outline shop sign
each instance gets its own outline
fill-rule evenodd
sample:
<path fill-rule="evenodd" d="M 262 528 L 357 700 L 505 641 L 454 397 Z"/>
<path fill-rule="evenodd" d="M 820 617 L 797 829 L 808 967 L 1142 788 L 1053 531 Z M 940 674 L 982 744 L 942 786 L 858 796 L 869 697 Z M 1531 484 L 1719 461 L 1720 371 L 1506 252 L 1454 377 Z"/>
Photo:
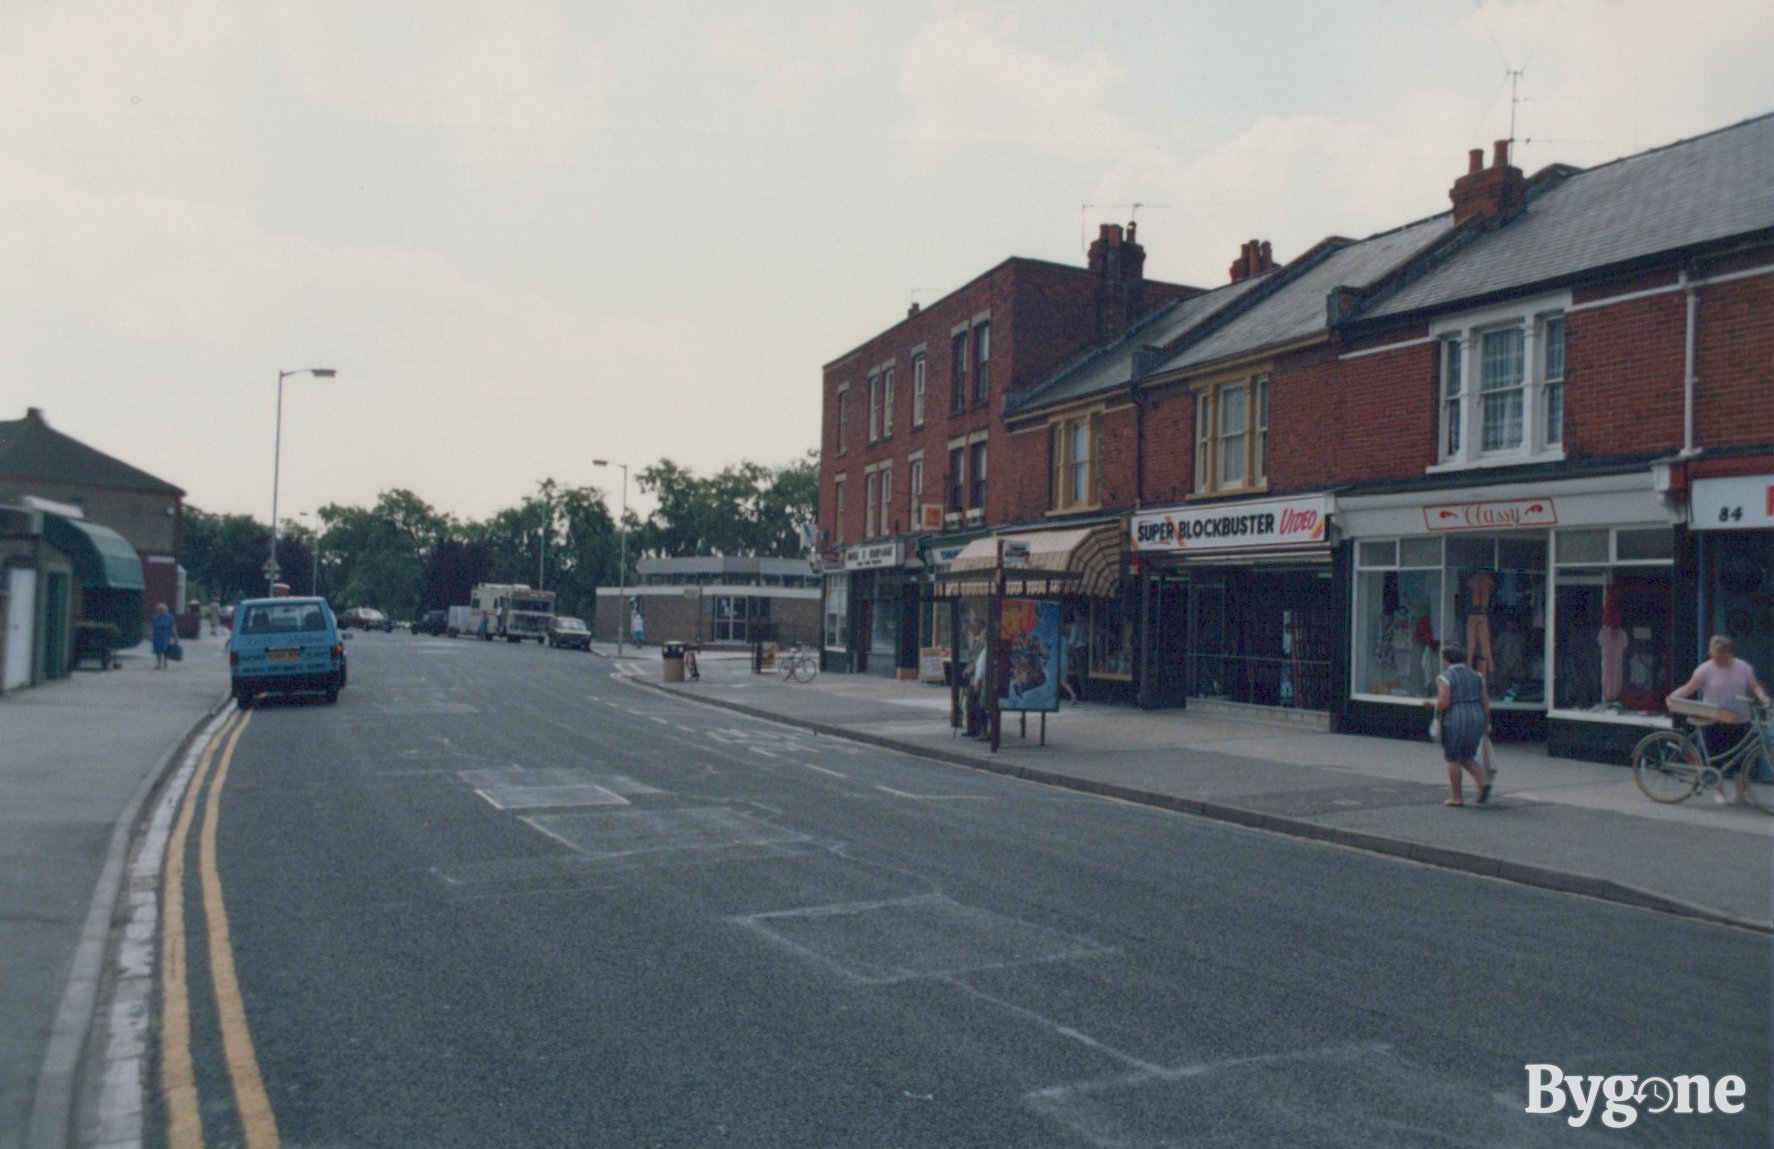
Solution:
<path fill-rule="evenodd" d="M 848 570 L 879 569 L 893 567 L 899 565 L 899 544 L 897 540 L 882 543 L 864 544 L 851 547 L 845 553 L 844 567 Z"/>
<path fill-rule="evenodd" d="M 843 549 L 838 547 L 825 547 L 820 549 L 815 560 L 815 569 L 830 573 L 839 572 L 845 569 Z"/>
<path fill-rule="evenodd" d="M 926 552 L 927 562 L 934 567 L 946 567 L 953 563 L 965 548 L 965 543 L 956 545 L 933 548 Z"/>
<path fill-rule="evenodd" d="M 1763 475 L 1695 480 L 1692 486 L 1691 503 L 1691 528 L 1695 530 L 1727 530 L 1766 529 L 1774 526 L 1774 475 Z"/>
<path fill-rule="evenodd" d="M 1135 515 L 1130 518 L 1131 549 L 1136 552 L 1187 552 L 1325 544 L 1331 503 L 1328 495 L 1301 498 L 1261 500 L 1197 508 L 1181 508 Z"/>
<path fill-rule="evenodd" d="M 1430 505 L 1422 508 L 1427 528 L 1431 532 L 1478 530 L 1490 531 L 1553 526 L 1559 522 L 1555 501 L 1550 498 Z"/>

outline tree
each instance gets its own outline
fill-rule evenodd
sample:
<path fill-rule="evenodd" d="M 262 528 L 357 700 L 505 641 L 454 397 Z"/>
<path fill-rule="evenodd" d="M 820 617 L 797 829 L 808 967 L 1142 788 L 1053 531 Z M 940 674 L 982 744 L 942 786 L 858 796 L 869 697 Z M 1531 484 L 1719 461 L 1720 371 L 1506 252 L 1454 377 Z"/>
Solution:
<path fill-rule="evenodd" d="M 263 566 L 269 550 L 269 529 L 248 516 L 211 514 L 189 504 L 183 509 L 180 562 L 187 570 L 189 593 L 200 600 L 216 599 L 228 602 L 264 594 L 266 587 Z M 283 549 L 280 545 L 280 565 L 283 560 Z"/>

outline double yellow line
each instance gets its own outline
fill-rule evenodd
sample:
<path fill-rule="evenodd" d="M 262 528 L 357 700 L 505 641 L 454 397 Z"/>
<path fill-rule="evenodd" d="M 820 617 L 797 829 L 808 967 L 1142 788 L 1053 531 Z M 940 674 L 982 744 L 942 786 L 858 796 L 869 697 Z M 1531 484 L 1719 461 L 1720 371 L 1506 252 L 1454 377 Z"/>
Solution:
<path fill-rule="evenodd" d="M 220 796 L 238 743 L 253 714 L 235 710 L 205 745 L 170 835 L 163 872 L 161 962 L 162 979 L 161 1084 L 168 1121 L 167 1142 L 171 1149 L 202 1149 L 204 1141 L 191 1041 L 190 995 L 184 898 L 185 856 L 190 829 L 213 764 L 216 772 L 208 787 L 200 833 L 198 865 L 211 978 L 224 1056 L 247 1149 L 276 1149 L 280 1143 L 276 1123 L 260 1073 L 238 985 L 216 857 L 216 837 Z"/>

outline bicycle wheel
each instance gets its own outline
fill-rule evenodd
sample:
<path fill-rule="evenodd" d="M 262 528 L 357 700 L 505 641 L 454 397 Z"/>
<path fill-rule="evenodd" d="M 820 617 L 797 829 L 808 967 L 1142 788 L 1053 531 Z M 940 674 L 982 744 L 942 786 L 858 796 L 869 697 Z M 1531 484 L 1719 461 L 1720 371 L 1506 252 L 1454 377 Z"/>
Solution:
<path fill-rule="evenodd" d="M 1747 762 L 1739 769 L 1739 795 L 1764 813 L 1774 815 L 1774 760 L 1764 754 L 1758 759 Z"/>
<path fill-rule="evenodd" d="M 795 663 L 794 674 L 796 680 L 802 683 L 812 682 L 819 672 L 819 665 L 817 656 L 809 652 L 798 656 Z"/>
<path fill-rule="evenodd" d="M 1657 731 L 1641 740 L 1633 751 L 1633 775 L 1638 788 L 1653 801 L 1669 804 L 1678 803 L 1688 798 L 1697 790 L 1701 775 L 1702 758 L 1698 747 L 1686 736 L 1675 731 Z"/>

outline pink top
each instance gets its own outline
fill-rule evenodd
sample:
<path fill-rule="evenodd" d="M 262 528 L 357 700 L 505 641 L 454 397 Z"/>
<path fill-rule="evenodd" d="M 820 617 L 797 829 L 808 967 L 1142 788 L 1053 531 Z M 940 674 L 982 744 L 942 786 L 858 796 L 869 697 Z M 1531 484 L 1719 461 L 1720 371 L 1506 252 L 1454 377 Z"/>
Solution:
<path fill-rule="evenodd" d="M 1753 666 L 1741 658 L 1734 658 L 1730 666 L 1721 666 L 1710 658 L 1696 670 L 1694 678 L 1699 682 L 1701 689 L 1701 700 L 1707 703 L 1722 706 L 1735 711 L 1739 722 L 1749 722 L 1751 717 L 1750 683 L 1754 675 Z"/>

